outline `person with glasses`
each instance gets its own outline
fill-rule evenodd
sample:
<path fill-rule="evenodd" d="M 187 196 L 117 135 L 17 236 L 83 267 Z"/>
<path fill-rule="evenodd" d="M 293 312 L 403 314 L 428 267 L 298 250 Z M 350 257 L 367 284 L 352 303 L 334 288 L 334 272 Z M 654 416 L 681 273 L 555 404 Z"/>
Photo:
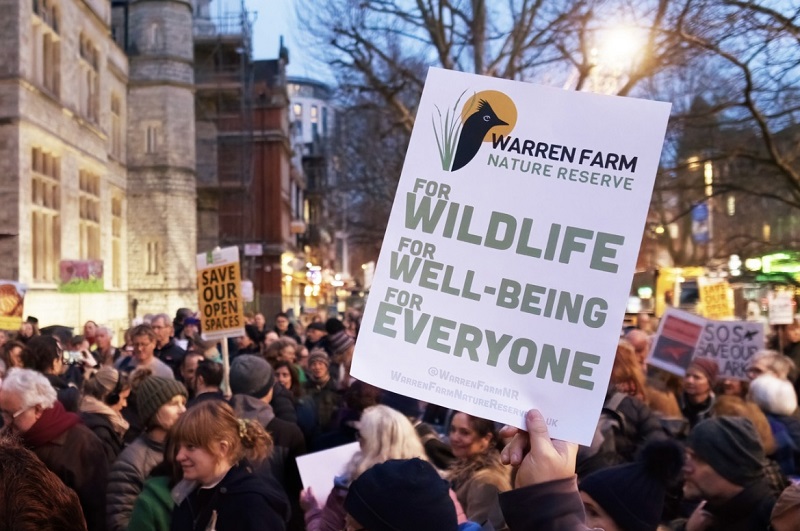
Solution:
<path fill-rule="evenodd" d="M 25 446 L 34 452 L 45 465 L 63 481 L 65 485 L 75 491 L 81 504 L 89 531 L 105 529 L 105 510 L 104 495 L 108 474 L 108 463 L 104 456 L 103 444 L 97 436 L 83 424 L 79 416 L 66 410 L 57 399 L 56 392 L 46 377 L 37 371 L 26 369 L 11 369 L 0 387 L 0 413 L 4 419 L 4 432 L 19 436 Z"/>
<path fill-rule="evenodd" d="M 749 379 L 753 380 L 764 374 L 770 374 L 784 380 L 790 379 L 794 374 L 796 370 L 795 363 L 789 357 L 772 350 L 763 350 L 756 353 L 745 372 Z"/>

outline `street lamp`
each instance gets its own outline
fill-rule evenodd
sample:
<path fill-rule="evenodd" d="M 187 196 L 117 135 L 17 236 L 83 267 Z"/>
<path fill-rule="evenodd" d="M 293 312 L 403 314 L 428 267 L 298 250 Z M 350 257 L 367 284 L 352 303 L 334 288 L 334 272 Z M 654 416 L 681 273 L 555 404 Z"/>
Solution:
<path fill-rule="evenodd" d="M 711 161 L 706 161 L 704 164 L 704 173 L 705 195 L 708 207 L 708 257 L 712 259 L 714 255 L 713 220 L 713 165 Z"/>

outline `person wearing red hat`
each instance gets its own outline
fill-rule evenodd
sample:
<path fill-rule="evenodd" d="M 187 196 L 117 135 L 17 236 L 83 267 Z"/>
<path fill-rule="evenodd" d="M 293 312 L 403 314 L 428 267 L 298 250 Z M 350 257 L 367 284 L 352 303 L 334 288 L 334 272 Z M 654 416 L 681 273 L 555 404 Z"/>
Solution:
<path fill-rule="evenodd" d="M 682 414 L 689 422 L 690 428 L 694 427 L 697 423 L 712 416 L 712 410 L 715 400 L 715 396 L 713 390 L 719 370 L 717 362 L 711 359 L 698 357 L 693 359 L 687 368 L 684 380 L 684 391 L 678 399 Z"/>

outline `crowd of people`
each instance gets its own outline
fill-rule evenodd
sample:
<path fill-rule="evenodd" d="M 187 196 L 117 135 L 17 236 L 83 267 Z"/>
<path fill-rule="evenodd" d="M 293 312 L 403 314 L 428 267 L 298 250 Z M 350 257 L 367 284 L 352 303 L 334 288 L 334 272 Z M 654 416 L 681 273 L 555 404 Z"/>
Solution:
<path fill-rule="evenodd" d="M 491 421 L 419 401 L 357 381 L 349 373 L 360 324 L 356 315 L 301 323 L 281 312 L 269 324 L 263 314 L 249 315 L 244 335 L 229 342 L 229 374 L 224 373 L 220 345 L 202 339 L 200 321 L 186 308 L 174 315 L 147 315 L 116 342 L 112 329 L 88 321 L 79 336 L 60 326 L 41 332 L 35 319 L 28 319 L 19 331 L 0 333 L 0 529 L 75 530 L 203 530 L 416 531 L 543 530 L 668 531 L 800 530 L 800 417 L 797 400 L 800 322 L 776 331 L 771 343 L 749 361 L 747 381 L 721 378 L 715 361 L 696 357 L 680 378 L 646 364 L 653 336 L 645 322 L 621 334 L 604 405 L 591 445 L 582 446 L 550 439 L 542 413 L 532 409 L 526 416 L 527 431 L 497 425 Z M 357 441 L 359 449 L 323 494 L 302 486 L 296 457 Z"/>

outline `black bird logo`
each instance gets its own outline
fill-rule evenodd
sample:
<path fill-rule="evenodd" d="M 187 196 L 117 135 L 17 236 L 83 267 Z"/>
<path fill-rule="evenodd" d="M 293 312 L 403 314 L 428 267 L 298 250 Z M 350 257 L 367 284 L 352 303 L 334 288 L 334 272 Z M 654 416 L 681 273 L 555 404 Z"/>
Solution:
<path fill-rule="evenodd" d="M 480 100 L 476 112 L 469 116 L 463 125 L 458 142 L 451 171 L 455 171 L 463 167 L 471 161 L 477 153 L 480 148 L 484 138 L 492 127 L 509 124 L 499 118 L 486 100 Z"/>

